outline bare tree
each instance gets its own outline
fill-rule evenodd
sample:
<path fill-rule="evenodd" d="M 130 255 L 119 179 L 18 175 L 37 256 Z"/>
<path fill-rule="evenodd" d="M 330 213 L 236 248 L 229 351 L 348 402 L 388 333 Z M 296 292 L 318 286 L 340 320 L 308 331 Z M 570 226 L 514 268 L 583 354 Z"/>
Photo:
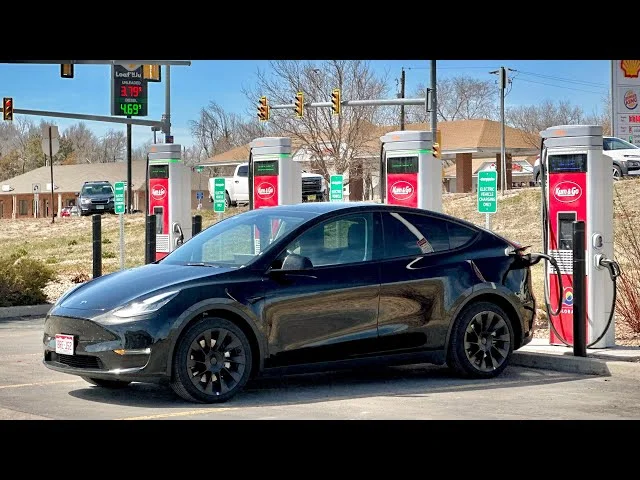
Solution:
<path fill-rule="evenodd" d="M 586 115 L 585 123 L 597 125 L 601 125 L 603 128 L 603 135 L 613 135 L 612 129 L 611 108 L 611 98 L 609 93 L 602 99 L 602 110 L 597 109 L 590 115 Z"/>
<path fill-rule="evenodd" d="M 328 178 L 331 165 L 337 174 L 345 172 L 357 158 L 368 152 L 366 144 L 377 136 L 374 126 L 380 117 L 382 108 L 371 106 L 343 108 L 340 116 L 334 116 L 329 108 L 306 108 L 302 118 L 297 118 L 291 110 L 272 110 L 268 129 L 273 134 L 292 137 L 309 156 L 311 167 Z M 332 89 L 339 88 L 344 100 L 385 98 L 388 89 L 387 80 L 376 75 L 367 61 L 357 60 L 330 60 L 317 63 L 309 61 L 282 61 L 272 61 L 270 72 L 257 70 L 257 83 L 252 87 L 242 89 L 252 105 L 251 112 L 254 116 L 259 97 L 266 95 L 271 104 L 292 104 L 297 91 L 304 92 L 306 102 L 329 101 Z"/>
<path fill-rule="evenodd" d="M 523 140 L 530 144 L 532 147 L 539 148 L 539 142 L 535 139 L 539 138 L 539 133 L 549 127 L 556 125 L 560 125 L 579 124 L 585 120 L 584 112 L 580 106 L 572 105 L 570 102 L 561 100 L 557 104 L 548 99 L 537 105 L 529 105 L 507 108 L 505 114 L 505 120 L 507 124 L 520 130 L 533 135 L 533 138 L 526 135 L 522 136 Z"/>
<path fill-rule="evenodd" d="M 71 153 L 64 162 L 67 163 L 91 163 L 95 160 L 98 144 L 98 140 L 94 133 L 88 128 L 83 121 L 66 128 L 62 136 L 71 143 Z"/>
<path fill-rule="evenodd" d="M 106 163 L 126 160 L 125 159 L 126 151 L 126 136 L 123 132 L 110 129 L 105 135 L 105 136 L 101 138 L 97 149 L 95 161 L 101 163 Z"/>
<path fill-rule="evenodd" d="M 207 157 L 226 151 L 241 144 L 240 134 L 243 124 L 239 115 L 225 111 L 217 102 L 213 101 L 206 107 L 201 109 L 199 119 L 190 121 L 191 132 L 197 144 Z"/>
<path fill-rule="evenodd" d="M 498 88 L 493 80 L 484 80 L 472 78 L 465 76 L 459 76 L 439 80 L 436 85 L 437 101 L 437 112 L 438 120 L 445 121 L 491 118 L 495 117 Z M 407 116 L 410 122 L 430 122 L 430 114 L 421 106 L 407 107 Z M 426 94 L 426 88 L 424 84 L 419 84 L 415 96 L 423 98 Z"/>

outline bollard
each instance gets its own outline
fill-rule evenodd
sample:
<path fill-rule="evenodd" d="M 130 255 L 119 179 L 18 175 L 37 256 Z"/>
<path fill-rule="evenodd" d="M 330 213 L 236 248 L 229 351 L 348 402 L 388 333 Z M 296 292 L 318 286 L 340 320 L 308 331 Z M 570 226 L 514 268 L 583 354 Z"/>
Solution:
<path fill-rule="evenodd" d="M 202 216 L 200 215 L 196 215 L 192 217 L 192 237 L 198 234 L 202 229 Z"/>
<path fill-rule="evenodd" d="M 156 239 L 156 215 L 147 215 L 146 219 L 145 242 L 145 264 L 151 263 L 155 261 Z"/>
<path fill-rule="evenodd" d="M 585 225 L 584 221 L 574 221 L 573 224 L 572 240 L 573 244 L 573 352 L 574 356 L 586 357 L 586 275 L 585 252 Z"/>
<path fill-rule="evenodd" d="M 99 278 L 102 274 L 102 254 L 101 243 L 102 245 L 101 236 L 101 214 L 94 214 L 92 217 L 93 250 L 93 278 Z"/>

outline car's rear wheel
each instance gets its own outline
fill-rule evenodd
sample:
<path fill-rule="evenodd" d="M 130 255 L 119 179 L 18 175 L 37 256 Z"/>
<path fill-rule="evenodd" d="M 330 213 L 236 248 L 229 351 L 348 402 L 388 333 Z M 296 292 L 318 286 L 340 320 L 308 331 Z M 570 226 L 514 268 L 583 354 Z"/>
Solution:
<path fill-rule="evenodd" d="M 514 334 L 510 320 L 502 308 L 495 304 L 488 302 L 478 302 L 469 306 L 456 318 L 451 335 L 447 361 L 448 366 L 460 376 L 475 378 L 490 378 L 499 375 L 506 367 L 513 352 Z"/>
<path fill-rule="evenodd" d="M 621 179 L 623 175 L 622 170 L 620 166 L 614 164 L 613 167 L 613 176 L 614 180 L 619 180 Z"/>
<path fill-rule="evenodd" d="M 83 376 L 82 378 L 89 383 L 93 385 L 105 388 L 114 389 L 118 389 L 127 387 L 131 382 L 127 381 L 119 380 L 109 380 L 93 378 Z"/>
<path fill-rule="evenodd" d="M 245 385 L 251 375 L 252 355 L 250 343 L 243 331 L 236 325 L 230 321 L 222 318 L 210 317 L 197 322 L 190 327 L 179 339 L 173 362 L 172 388 L 181 397 L 191 402 L 212 403 L 225 402 L 238 393 Z"/>
<path fill-rule="evenodd" d="M 229 209 L 231 206 L 231 201 L 230 196 L 228 192 L 225 192 L 225 209 Z"/>

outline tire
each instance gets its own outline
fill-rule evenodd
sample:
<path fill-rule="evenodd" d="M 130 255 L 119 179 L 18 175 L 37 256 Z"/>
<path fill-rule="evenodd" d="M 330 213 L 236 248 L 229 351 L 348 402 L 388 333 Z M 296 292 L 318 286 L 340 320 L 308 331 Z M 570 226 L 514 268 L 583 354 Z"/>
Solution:
<path fill-rule="evenodd" d="M 613 167 L 613 176 L 614 180 L 618 180 L 622 179 L 623 175 L 623 174 L 622 170 L 620 166 L 614 164 Z"/>
<path fill-rule="evenodd" d="M 225 192 L 225 209 L 229 209 L 231 206 L 231 201 L 230 196 L 228 192 Z"/>
<path fill-rule="evenodd" d="M 251 375 L 252 359 L 252 350 L 248 339 L 241 329 L 229 320 L 216 317 L 210 317 L 197 322 L 187 329 L 178 340 L 173 361 L 173 371 L 171 386 L 177 395 L 188 401 L 199 403 L 224 403 L 242 390 Z M 205 342 L 207 333 L 211 342 L 208 347 Z"/>
<path fill-rule="evenodd" d="M 456 318 L 451 335 L 447 358 L 447 364 L 457 375 L 468 378 L 491 378 L 500 374 L 507 366 L 513 352 L 514 338 L 513 328 L 510 320 L 504 311 L 498 305 L 488 302 L 479 302 L 466 307 Z M 492 345 L 482 343 L 472 331 L 481 326 L 485 341 L 491 339 Z M 500 338 L 497 342 L 494 338 Z"/>
<path fill-rule="evenodd" d="M 117 380 L 108 380 L 86 377 L 83 376 L 82 378 L 89 383 L 95 386 L 111 389 L 117 389 L 126 388 L 131 382 L 127 381 Z"/>
<path fill-rule="evenodd" d="M 539 172 L 536 176 L 535 181 L 536 186 L 540 186 L 541 184 L 541 179 L 540 174 Z"/>

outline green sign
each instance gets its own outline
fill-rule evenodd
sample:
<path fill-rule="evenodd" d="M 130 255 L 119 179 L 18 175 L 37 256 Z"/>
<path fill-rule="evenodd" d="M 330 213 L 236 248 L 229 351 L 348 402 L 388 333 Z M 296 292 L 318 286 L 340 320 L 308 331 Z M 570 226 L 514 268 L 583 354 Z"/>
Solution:
<path fill-rule="evenodd" d="M 196 167 L 196 171 L 199 173 L 201 173 L 204 169 L 205 168 L 201 166 L 197 166 L 199 167 Z"/>
<path fill-rule="evenodd" d="M 330 175 L 330 201 L 336 201 L 340 202 L 343 201 L 343 175 Z"/>
<path fill-rule="evenodd" d="M 477 187 L 478 211 L 480 213 L 496 213 L 497 209 L 497 171 L 482 171 L 478 173 L 478 183 Z"/>
<path fill-rule="evenodd" d="M 116 214 L 125 214 L 125 182 L 115 182 L 114 187 L 114 205 Z"/>
<path fill-rule="evenodd" d="M 214 212 L 223 213 L 225 210 L 225 178 L 214 178 L 214 189 L 213 196 Z"/>

